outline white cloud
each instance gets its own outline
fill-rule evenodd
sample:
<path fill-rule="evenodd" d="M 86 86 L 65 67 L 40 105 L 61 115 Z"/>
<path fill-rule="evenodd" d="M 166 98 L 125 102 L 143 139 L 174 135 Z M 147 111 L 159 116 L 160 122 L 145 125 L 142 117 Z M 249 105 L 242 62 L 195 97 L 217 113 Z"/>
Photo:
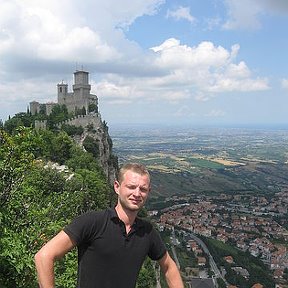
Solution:
<path fill-rule="evenodd" d="M 73 62 L 77 61 L 81 63 L 105 63 L 126 62 L 135 56 L 139 54 L 141 49 L 134 43 L 127 40 L 123 32 L 120 28 L 127 28 L 136 18 L 146 14 L 150 15 L 156 12 L 164 0 L 131 1 L 125 0 L 120 2 L 115 0 L 99 1 L 90 0 L 85 1 L 85 5 L 76 0 L 72 1 L 65 0 L 61 1 L 53 0 L 47 1 L 25 0 L 0 0 L 0 57 L 5 59 L 6 65 L 9 65 L 9 61 L 14 61 L 16 57 L 25 57 L 27 61 L 50 61 Z"/>
<path fill-rule="evenodd" d="M 210 113 L 205 114 L 206 117 L 217 118 L 225 116 L 226 113 L 223 111 L 219 109 L 214 109 L 209 112 Z"/>
<path fill-rule="evenodd" d="M 235 78 L 243 78 L 250 77 L 251 73 L 245 62 L 242 61 L 238 64 L 231 63 L 227 68 L 227 70 L 226 72 L 230 77 Z"/>
<path fill-rule="evenodd" d="M 264 79 L 243 79 L 245 80 L 229 78 L 221 76 L 217 79 L 216 83 L 208 88 L 208 91 L 216 93 L 223 92 L 241 91 L 239 92 L 263 91 L 269 89 L 268 82 L 268 80 Z"/>
<path fill-rule="evenodd" d="M 243 29 L 258 29 L 262 26 L 258 18 L 259 13 L 262 12 L 262 8 L 258 1 L 250 0 L 244 0 L 240 1 L 236 0 L 225 0 L 228 10 L 228 18 L 227 22 L 223 26 L 223 28 L 230 30 L 242 28 Z"/>
<path fill-rule="evenodd" d="M 166 16 L 168 18 L 173 18 L 178 21 L 179 20 L 186 20 L 190 22 L 190 23 L 194 23 L 196 20 L 196 18 L 191 15 L 190 12 L 190 8 L 188 7 L 183 7 L 181 6 L 175 10 L 171 11 L 172 10 L 168 10 Z"/>
<path fill-rule="evenodd" d="M 56 83 L 46 82 L 43 81 L 39 86 L 39 79 L 33 79 L 25 80 L 16 80 L 8 84 L 10 85 L 4 84 L 0 84 L 0 95 L 9 95 L 9 101 L 14 102 L 21 102 L 25 103 L 24 108 L 31 101 L 36 100 L 40 102 L 55 101 L 56 99 Z M 4 103 L 8 101 L 6 97 L 0 97 L 0 105 L 4 104 Z M 21 93 L 18 92 L 21 91 Z"/>
<path fill-rule="evenodd" d="M 181 87 L 177 85 L 174 87 L 163 85 L 164 86 L 158 85 L 162 78 L 160 78 L 158 83 L 154 78 L 146 78 L 144 83 L 142 78 L 132 77 L 128 78 L 119 76 L 110 76 L 104 81 L 98 82 L 100 83 L 95 83 L 94 87 L 96 88 L 97 94 L 103 101 L 111 103 L 115 103 L 115 100 L 119 104 L 142 102 L 151 102 L 157 101 L 162 99 L 165 103 L 169 103 L 173 104 L 177 103 L 182 100 L 190 98 L 190 90 Z"/>
<path fill-rule="evenodd" d="M 266 10 L 273 11 L 274 13 L 281 14 L 288 14 L 288 1 L 286 0 L 261 0 L 263 1 L 257 0 L 261 3 L 268 9 Z"/>
<path fill-rule="evenodd" d="M 221 19 L 220 17 L 216 17 L 214 18 L 209 18 L 205 20 L 207 24 L 207 28 L 205 29 L 209 30 L 213 30 L 215 27 L 219 27 L 221 23 Z"/>
<path fill-rule="evenodd" d="M 38 54 L 40 58 L 45 59 L 59 59 L 73 62 L 76 59 L 80 59 L 81 61 L 86 63 L 93 59 L 93 62 L 109 62 L 112 60 L 117 60 L 122 55 L 113 47 L 108 45 L 105 41 L 101 40 L 98 34 L 94 32 L 88 27 L 84 27 L 80 28 L 76 28 L 70 31 L 66 35 L 65 39 L 59 39 L 55 43 L 51 42 L 41 43 L 38 48 Z"/>
<path fill-rule="evenodd" d="M 163 93 L 162 98 L 166 99 L 167 100 L 171 102 L 169 103 L 176 103 L 181 100 L 186 99 L 187 99 L 191 96 L 190 95 L 189 91 L 185 90 L 178 89 L 175 91 L 167 91 Z"/>
<path fill-rule="evenodd" d="M 265 79 L 253 80 L 251 73 L 245 62 L 234 63 L 240 47 L 237 45 L 232 46 L 231 51 L 207 41 L 193 47 L 181 44 L 179 40 L 172 38 L 166 40 L 161 45 L 150 48 L 152 53 L 148 54 L 135 44 L 126 39 L 124 33 L 119 27 L 128 27 L 136 18 L 145 14 L 150 15 L 156 12 L 164 0 L 131 1 L 127 0 L 119 1 L 111 0 L 101 1 L 87 0 L 83 6 L 77 1 L 62 1 L 52 0 L 48 2 L 32 0 L 0 0 L 1 6 L 0 17 L 1 30 L 0 35 L 0 57 L 6 61 L 0 64 L 20 72 L 26 64 L 26 70 L 22 72 L 27 76 L 27 71 L 37 73 L 37 69 L 30 69 L 31 63 L 39 63 L 46 67 L 49 62 L 59 63 L 59 68 L 63 62 L 71 63 L 88 64 L 106 72 L 115 72 L 123 80 L 115 79 L 106 79 L 111 85 L 115 85 L 113 94 L 111 88 L 104 85 L 102 90 L 111 95 L 117 94 L 119 98 L 137 97 L 144 94 L 136 91 L 146 91 L 142 78 L 138 78 L 140 73 L 146 73 L 146 83 L 156 91 L 155 96 L 152 92 L 148 94 L 161 99 L 162 95 L 168 99 L 185 99 L 196 93 L 186 92 L 197 89 L 201 91 L 233 91 L 244 87 L 248 92 L 250 85 L 252 90 L 265 88 Z M 182 7 L 168 13 L 169 17 L 184 18 L 189 21 L 193 19 L 187 7 Z M 130 72 L 133 76 L 128 77 L 120 76 Z"/>
<path fill-rule="evenodd" d="M 228 19 L 223 26 L 223 28 L 228 30 L 241 29 L 259 29 L 262 25 L 260 20 L 260 16 L 269 14 L 270 15 L 288 15 L 288 0 L 244 0 L 240 1 L 236 0 L 225 0 L 224 2 L 227 8 Z"/>
<path fill-rule="evenodd" d="M 282 88 L 287 89 L 288 89 L 288 79 L 282 79 L 281 84 L 282 84 Z"/>
<path fill-rule="evenodd" d="M 201 67 L 207 68 L 212 67 L 220 67 L 224 63 L 229 60 L 230 54 L 227 50 L 220 46 L 216 47 L 214 45 L 212 42 L 201 42 L 197 47 L 192 47 L 185 45 L 181 45 L 179 40 L 172 38 L 167 40 L 160 45 L 156 47 L 151 48 L 154 52 L 158 52 L 159 55 L 156 61 L 156 64 L 161 67 L 165 67 L 171 69 L 175 69 L 179 68 L 183 69 L 188 68 L 190 69 L 194 67 L 200 68 Z"/>
<path fill-rule="evenodd" d="M 180 118 L 185 117 L 186 119 L 190 117 L 192 117 L 196 115 L 195 112 L 193 112 L 189 106 L 185 105 L 182 106 L 175 111 L 173 115 L 174 116 L 178 118 Z"/>
<path fill-rule="evenodd" d="M 123 103 L 132 102 L 133 98 L 135 101 L 135 97 L 137 97 L 137 94 L 133 85 L 129 85 L 118 83 L 114 83 L 117 81 L 110 82 L 107 80 L 99 82 L 94 85 L 93 85 L 96 89 L 98 95 L 105 95 L 106 101 L 114 102 L 117 101 L 117 103 Z"/>
<path fill-rule="evenodd" d="M 95 84 L 97 93 L 103 101 L 112 103 L 111 101 L 124 104 L 128 102 L 138 103 L 143 102 L 151 103 L 162 100 L 169 104 L 178 103 L 184 100 L 193 99 L 197 102 L 206 102 L 223 92 L 238 92 L 261 91 L 269 89 L 268 83 L 267 79 L 258 78 L 254 78 L 248 66 L 244 61 L 236 62 L 239 45 L 233 45 L 230 51 L 220 46 L 216 46 L 210 42 L 202 42 L 197 46 L 191 47 L 187 45 L 182 45 L 179 40 L 172 38 L 163 42 L 161 45 L 150 48 L 153 52 L 151 58 L 154 62 L 146 63 L 157 70 L 165 72 L 164 74 L 142 77 L 134 76 L 107 75 L 106 80 L 99 83 Z"/>
<path fill-rule="evenodd" d="M 205 102 L 209 100 L 214 96 L 210 95 L 212 94 L 200 92 L 194 97 L 195 100 L 201 102 Z"/>
<path fill-rule="evenodd" d="M 164 85 L 164 81 L 168 85 L 185 85 L 190 88 L 196 88 L 202 91 L 214 92 L 239 91 L 250 91 L 265 90 L 269 88 L 267 80 L 259 78 L 253 79 L 252 74 L 245 62 L 234 63 L 238 52 L 240 48 L 239 45 L 232 45 L 231 52 L 220 46 L 216 47 L 212 42 L 203 42 L 193 48 L 186 45 L 181 45 L 179 40 L 175 39 L 168 39 L 159 46 L 151 48 L 157 55 L 155 62 L 157 66 L 167 70 L 169 74 L 162 78 L 154 81 L 154 85 Z"/>

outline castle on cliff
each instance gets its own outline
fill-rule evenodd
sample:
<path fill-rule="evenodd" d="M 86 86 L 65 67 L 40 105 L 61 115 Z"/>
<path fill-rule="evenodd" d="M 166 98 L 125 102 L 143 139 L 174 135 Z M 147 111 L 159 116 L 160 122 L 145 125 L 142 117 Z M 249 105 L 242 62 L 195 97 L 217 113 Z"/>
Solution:
<path fill-rule="evenodd" d="M 91 112 L 98 113 L 98 99 L 96 95 L 90 93 L 91 89 L 91 85 L 89 83 L 89 73 L 83 70 L 79 71 L 77 70 L 74 74 L 74 79 L 73 92 L 68 92 L 68 84 L 62 82 L 62 83 L 57 84 L 57 103 L 45 103 L 43 104 L 36 101 L 29 102 L 30 110 L 31 114 L 34 115 L 40 112 L 41 110 L 45 112 L 46 115 L 49 115 L 52 111 L 53 107 L 58 104 L 59 105 L 66 105 L 68 112 L 72 112 L 76 114 L 80 111 L 85 111 L 81 114 L 88 114 Z"/>
<path fill-rule="evenodd" d="M 56 127 L 60 128 L 64 125 L 70 125 L 84 128 L 82 135 L 75 135 L 73 138 L 77 144 L 83 147 L 83 143 L 86 137 L 92 137 L 97 145 L 99 152 L 98 160 L 102 168 L 110 183 L 114 181 L 118 165 L 118 159 L 112 153 L 112 141 L 109 135 L 106 123 L 101 120 L 101 116 L 98 110 L 98 99 L 96 95 L 90 93 L 91 89 L 91 85 L 89 83 L 89 73 L 83 70 L 79 71 L 77 70 L 74 74 L 74 79 L 73 92 L 68 92 L 68 84 L 62 83 L 57 84 L 57 103 L 40 103 L 36 101 L 29 102 L 30 108 L 30 112 L 33 116 L 39 113 L 43 114 L 50 115 L 54 106 L 59 105 L 65 105 L 69 113 L 73 114 L 71 118 L 56 124 Z M 35 130 L 43 129 L 47 129 L 47 120 L 35 120 Z"/>

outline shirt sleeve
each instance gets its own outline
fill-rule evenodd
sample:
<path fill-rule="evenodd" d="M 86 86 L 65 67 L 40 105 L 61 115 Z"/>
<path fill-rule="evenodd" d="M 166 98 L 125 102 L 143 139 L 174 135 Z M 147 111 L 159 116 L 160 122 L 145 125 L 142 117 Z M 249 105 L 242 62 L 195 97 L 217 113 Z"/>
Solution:
<path fill-rule="evenodd" d="M 81 215 L 77 217 L 69 224 L 63 229 L 66 234 L 75 241 L 76 245 L 78 246 L 83 243 L 89 243 L 92 239 L 95 234 L 98 225 L 97 224 L 98 213 L 94 211 L 92 211 Z"/>
<path fill-rule="evenodd" d="M 150 239 L 150 248 L 148 254 L 148 255 L 151 259 L 156 261 L 162 258 L 165 254 L 167 250 L 165 245 L 163 241 L 160 236 L 159 232 L 154 228 L 153 227 L 151 232 Z"/>

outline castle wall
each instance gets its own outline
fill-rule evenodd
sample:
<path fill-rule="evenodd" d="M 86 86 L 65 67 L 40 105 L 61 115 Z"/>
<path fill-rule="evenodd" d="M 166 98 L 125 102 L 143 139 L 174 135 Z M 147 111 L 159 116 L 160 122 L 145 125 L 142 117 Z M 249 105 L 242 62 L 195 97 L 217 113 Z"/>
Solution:
<path fill-rule="evenodd" d="M 41 130 L 46 130 L 47 126 L 47 120 L 41 120 L 43 121 L 37 120 L 35 120 L 35 124 L 34 122 L 35 128 L 37 131 L 43 129 Z"/>
<path fill-rule="evenodd" d="M 52 113 L 52 110 L 55 105 L 58 105 L 55 103 L 47 103 L 45 104 L 46 108 L 46 114 L 49 115 Z"/>
<path fill-rule="evenodd" d="M 37 114 L 38 112 L 39 114 L 40 107 L 40 103 L 35 101 L 33 101 L 29 103 L 30 109 L 30 113 L 33 115 Z"/>
<path fill-rule="evenodd" d="M 79 115 L 76 117 L 70 120 L 67 120 L 62 122 L 57 125 L 59 128 L 63 124 L 73 125 L 77 127 L 87 127 L 87 125 L 92 124 L 95 130 L 96 129 L 102 127 L 103 125 L 101 118 L 101 115 L 98 113 L 90 113 L 92 114 L 84 115 Z"/>

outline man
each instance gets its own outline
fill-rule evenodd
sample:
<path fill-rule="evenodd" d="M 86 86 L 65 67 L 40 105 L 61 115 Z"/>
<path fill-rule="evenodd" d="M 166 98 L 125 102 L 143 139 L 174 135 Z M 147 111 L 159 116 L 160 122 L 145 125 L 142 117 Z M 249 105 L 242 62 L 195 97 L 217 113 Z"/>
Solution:
<path fill-rule="evenodd" d="M 151 224 L 138 218 L 137 213 L 144 206 L 150 191 L 150 174 L 143 165 L 135 163 L 129 163 L 120 168 L 118 179 L 114 183 L 114 189 L 118 196 L 117 205 L 113 208 L 109 208 L 103 211 L 93 211 L 80 216 L 42 247 L 35 256 L 35 262 L 37 270 L 39 283 L 41 288 L 54 288 L 54 264 L 55 260 L 62 257 L 76 245 L 78 249 L 78 288 L 134 288 L 136 284 L 138 273 L 147 255 L 158 262 L 165 276 L 169 288 L 184 288 L 178 268 L 175 263 L 169 255 L 159 235 Z"/>

